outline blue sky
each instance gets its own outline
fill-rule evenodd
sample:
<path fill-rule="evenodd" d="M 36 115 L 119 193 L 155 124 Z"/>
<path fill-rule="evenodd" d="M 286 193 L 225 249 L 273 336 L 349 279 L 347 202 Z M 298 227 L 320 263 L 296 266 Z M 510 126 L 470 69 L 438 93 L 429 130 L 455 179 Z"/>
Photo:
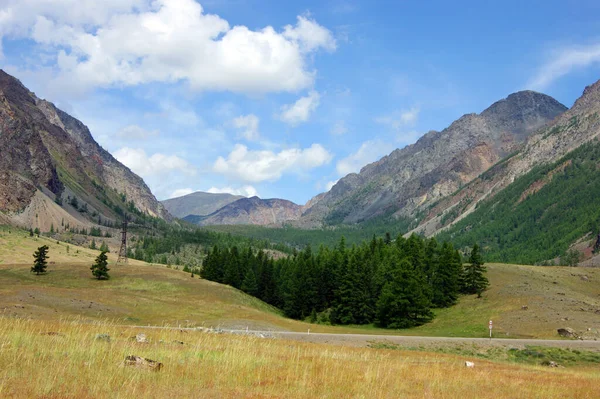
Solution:
<path fill-rule="evenodd" d="M 53 102 L 88 125 L 98 142 L 145 180 L 160 200 L 197 190 L 286 198 L 301 204 L 330 187 L 338 179 L 394 150 L 414 142 L 428 130 L 440 130 L 465 113 L 478 112 L 515 91 L 529 89 L 545 92 L 570 107 L 585 87 L 600 78 L 600 3 L 596 1 L 514 1 L 492 2 L 470 1 L 321 1 L 195 0 L 0 0 L 0 66 L 20 79 L 39 96 Z"/>

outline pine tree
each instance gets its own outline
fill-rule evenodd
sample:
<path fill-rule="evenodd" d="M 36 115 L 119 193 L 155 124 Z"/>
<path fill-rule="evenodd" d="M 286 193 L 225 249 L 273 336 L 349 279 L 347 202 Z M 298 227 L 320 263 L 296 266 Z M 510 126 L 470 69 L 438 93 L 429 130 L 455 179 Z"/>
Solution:
<path fill-rule="evenodd" d="M 41 274 L 46 273 L 47 264 L 47 260 L 48 256 L 47 255 L 49 247 L 45 245 L 38 248 L 33 255 L 34 259 L 34 264 L 32 268 L 31 267 L 31 272 L 36 273 L 37 276 Z"/>
<path fill-rule="evenodd" d="M 460 275 L 462 271 L 462 266 L 457 259 L 455 250 L 450 243 L 444 242 L 440 251 L 440 255 L 436 270 L 432 277 L 433 298 L 432 301 L 434 306 L 442 308 L 455 304 L 458 297 L 460 287 L 459 282 Z"/>
<path fill-rule="evenodd" d="M 96 243 L 94 239 L 93 239 L 90 245 L 90 249 L 95 250 L 96 248 Z"/>
<path fill-rule="evenodd" d="M 109 270 L 107 266 L 108 265 L 106 252 L 102 252 L 96 259 L 94 264 L 92 265 L 90 269 L 95 278 L 99 280 L 105 279 L 109 279 L 110 277 L 108 273 Z"/>
<path fill-rule="evenodd" d="M 241 286 L 241 290 L 248 294 L 256 297 L 259 293 L 258 288 L 258 283 L 254 272 L 252 268 L 248 267 L 243 281 Z"/>
<path fill-rule="evenodd" d="M 466 294 L 477 294 L 479 298 L 484 290 L 489 286 L 489 282 L 485 275 L 486 271 L 481 256 L 479 246 L 475 244 L 471 252 L 468 263 L 464 268 L 463 275 L 463 283 L 462 292 Z"/>
<path fill-rule="evenodd" d="M 386 328 L 407 328 L 423 324 L 429 321 L 433 318 L 433 314 L 430 309 L 431 303 L 425 288 L 417 274 L 418 273 L 407 260 L 404 260 L 391 271 L 391 280 L 385 283 L 380 296 L 377 302 L 375 325 Z"/>
<path fill-rule="evenodd" d="M 99 249 L 100 249 L 101 252 L 104 252 L 109 253 L 110 251 L 108 246 L 105 241 L 102 241 L 102 243 Z"/>

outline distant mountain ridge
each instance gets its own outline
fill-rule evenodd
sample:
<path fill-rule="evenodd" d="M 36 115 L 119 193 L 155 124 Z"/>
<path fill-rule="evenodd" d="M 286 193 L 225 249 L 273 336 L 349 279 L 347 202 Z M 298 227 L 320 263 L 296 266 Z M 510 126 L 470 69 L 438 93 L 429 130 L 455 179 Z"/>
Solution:
<path fill-rule="evenodd" d="M 298 225 L 304 227 L 316 227 L 327 225 L 359 223 L 379 216 L 414 217 L 432 204 L 452 194 L 508 155 L 517 150 L 530 135 L 566 111 L 566 107 L 549 96 L 531 91 L 521 91 L 493 104 L 480 114 L 468 114 L 461 117 L 441 132 L 432 131 L 423 136 L 414 144 L 394 151 L 378 161 L 363 167 L 359 173 L 350 174 L 339 180 L 330 191 L 315 198 L 299 220 Z"/>
<path fill-rule="evenodd" d="M 0 146 L 2 153 L 0 160 L 0 221 L 48 231 L 53 225 L 55 229 L 66 225 L 85 227 L 107 221 L 116 222 L 126 213 L 141 216 L 145 215 L 171 220 L 171 216 L 156 199 L 142 179 L 122 164 L 95 142 L 89 130 L 84 124 L 55 107 L 52 103 L 38 98 L 15 78 L 0 70 Z"/>
<path fill-rule="evenodd" d="M 167 210 L 174 216 L 180 218 L 184 218 L 189 215 L 200 216 L 206 216 L 233 202 L 246 197 L 224 193 L 210 193 L 198 191 L 187 195 L 162 201 L 162 203 Z"/>
<path fill-rule="evenodd" d="M 200 216 L 187 216 L 184 220 L 201 225 L 219 225 L 248 224 L 266 226 L 280 226 L 285 223 L 300 219 L 303 209 L 303 207 L 290 201 L 279 199 L 263 199 L 255 196 L 250 198 L 242 198 L 227 205 L 213 213 L 204 217 Z"/>

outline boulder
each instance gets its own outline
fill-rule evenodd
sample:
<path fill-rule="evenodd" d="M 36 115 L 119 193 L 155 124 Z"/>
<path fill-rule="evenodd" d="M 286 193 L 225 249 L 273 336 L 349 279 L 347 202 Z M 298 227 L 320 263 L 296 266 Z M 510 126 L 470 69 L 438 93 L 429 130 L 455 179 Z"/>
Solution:
<path fill-rule="evenodd" d="M 466 361 L 465 362 L 465 367 L 470 368 L 474 368 L 475 364 L 474 362 Z"/>
<path fill-rule="evenodd" d="M 560 336 L 568 338 L 576 338 L 578 337 L 576 333 L 572 328 L 567 327 L 565 328 L 559 328 L 557 331 Z"/>
<path fill-rule="evenodd" d="M 111 338 L 109 334 L 96 334 L 95 339 L 96 340 L 100 341 L 111 342 Z"/>
<path fill-rule="evenodd" d="M 147 339 L 146 335 L 142 333 L 141 333 L 135 336 L 136 341 L 139 343 L 148 343 L 149 341 Z"/>
<path fill-rule="evenodd" d="M 160 371 L 164 365 L 162 363 L 149 359 L 133 355 L 130 355 L 125 358 L 125 363 L 124 361 L 125 366 L 129 366 L 152 371 Z"/>

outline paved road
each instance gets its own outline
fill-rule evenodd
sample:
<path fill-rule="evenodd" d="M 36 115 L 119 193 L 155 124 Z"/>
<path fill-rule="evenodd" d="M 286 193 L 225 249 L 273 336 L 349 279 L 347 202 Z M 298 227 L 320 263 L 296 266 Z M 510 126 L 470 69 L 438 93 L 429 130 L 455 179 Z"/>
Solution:
<path fill-rule="evenodd" d="M 364 347 L 376 342 L 384 342 L 409 347 L 430 347 L 451 346 L 467 344 L 481 346 L 515 347 L 534 346 L 542 346 L 586 349 L 600 352 L 600 341 L 590 340 L 553 340 L 531 339 L 481 338 L 432 337 L 416 336 L 375 335 L 363 334 L 342 334 L 276 331 L 236 330 L 220 329 L 215 331 L 236 334 L 244 334 L 265 337 L 277 338 L 316 343 L 325 343 L 350 346 Z M 178 329 L 188 331 L 202 331 L 204 329 L 151 326 L 137 326 L 133 328 Z"/>

